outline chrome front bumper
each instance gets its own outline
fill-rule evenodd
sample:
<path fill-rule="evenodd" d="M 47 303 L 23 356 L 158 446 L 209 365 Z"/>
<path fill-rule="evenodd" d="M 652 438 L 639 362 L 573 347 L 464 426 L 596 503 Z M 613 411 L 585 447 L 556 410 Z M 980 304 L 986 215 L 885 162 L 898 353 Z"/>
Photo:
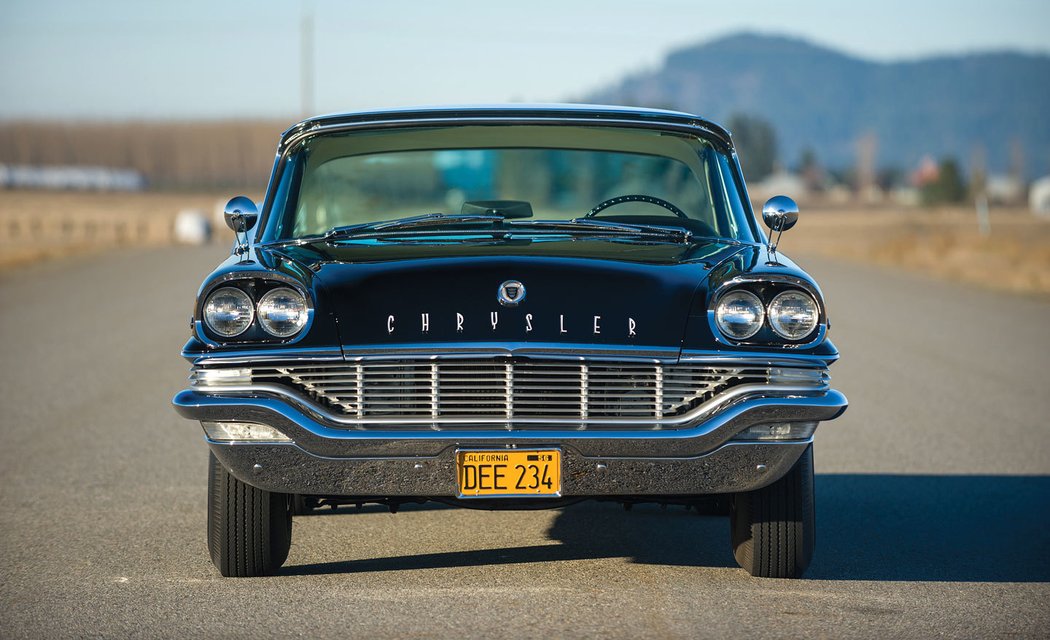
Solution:
<path fill-rule="evenodd" d="M 776 481 L 789 470 L 811 441 L 752 442 L 733 440 L 734 436 L 749 427 L 771 423 L 827 421 L 836 418 L 848 407 L 846 397 L 833 389 L 810 395 L 774 397 L 750 396 L 699 422 L 678 429 L 558 430 L 545 429 L 419 430 L 336 428 L 285 399 L 263 395 L 235 396 L 186 390 L 176 395 L 172 402 L 181 416 L 198 421 L 235 421 L 268 424 L 293 440 L 293 444 L 209 443 L 214 455 L 240 480 L 265 490 L 287 493 L 375 497 L 452 497 L 456 495 L 455 450 L 462 448 L 558 447 L 563 453 L 562 496 L 691 495 L 751 491 Z"/>

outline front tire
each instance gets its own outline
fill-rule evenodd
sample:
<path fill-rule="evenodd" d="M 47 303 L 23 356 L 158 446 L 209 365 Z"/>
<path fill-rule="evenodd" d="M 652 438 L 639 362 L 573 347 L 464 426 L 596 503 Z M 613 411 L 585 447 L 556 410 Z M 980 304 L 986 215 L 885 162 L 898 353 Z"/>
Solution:
<path fill-rule="evenodd" d="M 242 482 L 227 471 L 213 454 L 209 455 L 208 548 L 213 562 L 224 577 L 248 577 L 274 575 L 286 559 L 291 543 L 292 507 L 289 495 L 261 490 Z"/>
<path fill-rule="evenodd" d="M 810 564 L 815 544 L 815 514 L 813 458 L 812 445 L 809 445 L 794 466 L 784 477 L 768 486 L 755 491 L 734 494 L 731 515 L 731 538 L 736 561 L 753 576 L 776 578 L 799 578 Z"/>

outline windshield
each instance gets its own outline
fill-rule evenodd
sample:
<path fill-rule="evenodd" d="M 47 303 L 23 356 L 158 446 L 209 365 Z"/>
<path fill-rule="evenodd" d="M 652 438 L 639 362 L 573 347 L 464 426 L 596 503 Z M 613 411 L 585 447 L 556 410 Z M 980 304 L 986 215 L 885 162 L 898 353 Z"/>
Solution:
<path fill-rule="evenodd" d="M 498 216 L 510 223 L 564 222 L 589 217 L 598 222 L 677 227 L 701 236 L 750 241 L 751 235 L 726 156 L 702 139 L 652 130 L 559 126 L 496 125 L 409 129 L 321 136 L 309 140 L 287 163 L 276 192 L 265 235 L 268 240 L 287 240 L 322 235 L 334 229 L 443 213 L 450 217 L 427 221 L 435 230 L 467 214 Z"/>

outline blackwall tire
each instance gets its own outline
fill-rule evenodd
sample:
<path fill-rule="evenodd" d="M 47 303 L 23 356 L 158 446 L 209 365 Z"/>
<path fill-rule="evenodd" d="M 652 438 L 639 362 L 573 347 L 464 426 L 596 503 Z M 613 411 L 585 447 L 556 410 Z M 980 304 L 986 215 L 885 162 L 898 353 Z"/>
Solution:
<path fill-rule="evenodd" d="M 242 482 L 229 473 L 213 455 L 209 455 L 208 546 L 212 561 L 223 576 L 232 577 L 266 576 L 275 574 L 287 558 L 291 540 L 292 508 L 290 496 L 258 489 Z"/>
<path fill-rule="evenodd" d="M 732 544 L 736 561 L 753 576 L 775 578 L 800 578 L 810 564 L 815 544 L 815 518 L 813 453 L 811 444 L 792 468 L 783 478 L 764 488 L 755 491 L 735 494 L 730 515 Z"/>

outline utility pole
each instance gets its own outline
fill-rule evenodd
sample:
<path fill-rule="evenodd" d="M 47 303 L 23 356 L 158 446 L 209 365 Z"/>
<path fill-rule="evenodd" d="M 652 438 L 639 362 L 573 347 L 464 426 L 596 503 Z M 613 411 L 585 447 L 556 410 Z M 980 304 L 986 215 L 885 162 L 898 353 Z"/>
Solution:
<path fill-rule="evenodd" d="M 858 196 L 863 203 L 870 204 L 878 199 L 877 182 L 876 158 L 878 143 L 878 139 L 872 131 L 862 135 L 856 142 L 856 167 Z"/>
<path fill-rule="evenodd" d="M 990 227 L 989 206 L 987 194 L 987 168 L 986 155 L 983 146 L 978 145 L 974 148 L 971 158 L 971 176 L 970 181 L 972 194 L 974 198 L 978 229 L 981 236 L 985 237 L 989 236 L 991 231 Z"/>
<path fill-rule="evenodd" d="M 314 92 L 314 23 L 312 3 L 308 0 L 304 0 L 302 7 L 301 34 L 300 70 L 301 88 L 301 110 L 303 118 L 315 115 L 313 102 Z"/>

